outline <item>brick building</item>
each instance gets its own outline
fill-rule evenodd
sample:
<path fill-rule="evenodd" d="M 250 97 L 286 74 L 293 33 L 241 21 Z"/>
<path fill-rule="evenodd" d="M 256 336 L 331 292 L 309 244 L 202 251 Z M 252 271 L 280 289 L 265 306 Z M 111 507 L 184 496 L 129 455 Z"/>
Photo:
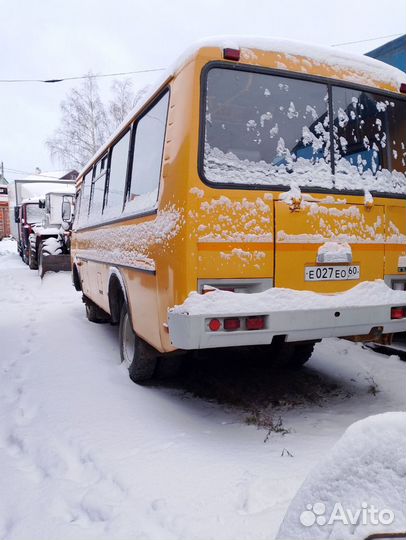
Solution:
<path fill-rule="evenodd" d="M 0 172 L 0 241 L 4 237 L 10 235 L 9 212 L 8 201 L 8 182 Z"/>

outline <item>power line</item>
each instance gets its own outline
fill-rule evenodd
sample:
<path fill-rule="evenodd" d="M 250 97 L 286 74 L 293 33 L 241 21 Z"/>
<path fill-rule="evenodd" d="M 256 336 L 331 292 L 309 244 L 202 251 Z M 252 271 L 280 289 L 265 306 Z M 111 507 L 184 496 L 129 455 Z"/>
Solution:
<path fill-rule="evenodd" d="M 44 180 L 48 179 L 52 179 L 61 180 L 61 178 L 57 176 L 53 176 L 52 174 L 39 173 L 20 170 L 6 167 L 3 169 L 9 173 L 22 175 L 37 176 L 41 176 Z"/>
<path fill-rule="evenodd" d="M 34 82 L 41 83 L 58 83 L 66 81 L 86 79 L 87 78 L 105 78 L 109 77 L 129 75 L 162 71 L 163 71 L 167 68 L 153 68 L 151 69 L 140 70 L 94 75 L 88 75 L 65 77 L 45 79 L 0 79 L 0 83 L 30 83 Z M 394 34 L 370 38 L 354 41 L 338 43 L 330 45 L 333 47 L 360 43 L 404 35 L 401 33 Z"/>
<path fill-rule="evenodd" d="M 333 47 L 353 44 L 365 42 L 377 40 L 387 38 L 399 36 L 404 35 L 401 33 L 397 33 L 399 34 L 395 34 L 370 38 L 356 41 L 346 42 L 334 44 L 330 45 Z"/>
<path fill-rule="evenodd" d="M 87 75 L 67 77 L 46 79 L 0 79 L 0 83 L 28 83 L 32 82 L 45 83 L 57 83 L 65 81 L 73 80 L 77 80 L 91 78 L 101 78 L 119 76 L 153 72 L 162 71 L 167 68 L 152 68 L 154 69 L 137 70 L 133 71 L 113 73 L 94 75 Z"/>

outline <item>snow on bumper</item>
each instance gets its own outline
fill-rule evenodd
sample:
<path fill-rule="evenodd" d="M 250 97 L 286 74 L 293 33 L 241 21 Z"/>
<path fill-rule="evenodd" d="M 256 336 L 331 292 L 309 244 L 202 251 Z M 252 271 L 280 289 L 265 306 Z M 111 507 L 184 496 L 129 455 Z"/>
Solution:
<path fill-rule="evenodd" d="M 205 295 L 191 294 L 182 306 L 178 306 L 169 311 L 168 318 L 169 334 L 174 347 L 187 350 L 205 348 L 269 344 L 276 335 L 285 335 L 288 342 L 317 339 L 328 337 L 340 337 L 369 334 L 376 329 L 385 334 L 405 331 L 406 319 L 391 319 L 391 307 L 406 306 L 406 293 L 389 289 L 383 282 L 371 282 L 361 284 L 346 292 L 333 295 L 326 295 L 303 291 L 294 291 L 286 289 L 271 289 L 262 293 L 252 294 L 240 294 L 223 291 L 216 291 Z M 239 317 L 241 324 L 239 330 L 225 330 L 223 323 L 217 331 L 210 330 L 208 323 L 213 318 L 219 319 L 222 324 L 224 319 Z M 245 319 L 251 316 L 264 316 L 264 328 L 260 330 L 245 330 Z"/>

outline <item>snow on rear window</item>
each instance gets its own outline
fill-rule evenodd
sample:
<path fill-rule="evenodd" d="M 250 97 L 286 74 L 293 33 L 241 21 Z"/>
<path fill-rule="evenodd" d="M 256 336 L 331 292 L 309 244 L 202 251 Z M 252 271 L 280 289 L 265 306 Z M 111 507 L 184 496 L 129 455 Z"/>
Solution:
<path fill-rule="evenodd" d="M 333 124 L 331 137 L 330 128 L 328 90 L 326 84 L 254 72 L 213 68 L 207 74 L 206 115 L 203 168 L 206 179 L 211 182 L 290 186 L 293 181 L 303 188 L 316 187 L 345 190 L 363 189 L 401 194 L 406 193 L 405 159 L 406 117 L 406 102 L 398 99 L 388 99 L 384 96 L 347 88 L 333 87 Z M 334 142 L 334 163 L 336 175 L 332 175 L 331 143 Z"/>
<path fill-rule="evenodd" d="M 361 189 L 365 187 L 379 191 L 385 191 L 399 193 L 405 192 L 406 153 L 403 148 L 406 141 L 406 102 L 397 99 L 389 101 L 379 94 L 363 91 L 340 87 L 332 87 L 334 118 L 333 124 L 335 164 L 336 173 L 335 178 L 335 187 L 339 189 Z"/>
<path fill-rule="evenodd" d="M 330 159 L 328 127 L 327 86 L 323 84 L 252 72 L 214 68 L 209 71 L 207 83 L 207 115 L 211 120 L 206 122 L 204 171 L 208 181 L 256 184 L 289 184 L 293 173 L 303 178 L 302 184 L 323 187 L 332 187 L 329 169 L 326 165 Z M 313 169 L 319 172 L 325 170 L 325 174 L 311 174 Z"/>

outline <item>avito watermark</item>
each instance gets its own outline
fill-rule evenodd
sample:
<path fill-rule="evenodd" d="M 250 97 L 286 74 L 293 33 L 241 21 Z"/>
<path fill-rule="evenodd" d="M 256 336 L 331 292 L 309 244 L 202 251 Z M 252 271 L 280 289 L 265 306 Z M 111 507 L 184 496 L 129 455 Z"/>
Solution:
<path fill-rule="evenodd" d="M 346 508 L 339 502 L 335 503 L 330 515 L 326 515 L 326 505 L 320 501 L 315 503 L 306 505 L 306 510 L 301 513 L 300 520 L 303 526 L 310 527 L 316 523 L 320 526 L 329 525 L 340 522 L 344 525 L 355 525 L 359 524 L 366 525 L 390 525 L 394 520 L 394 512 L 388 508 L 380 509 L 365 502 L 362 503 L 360 508 L 355 509 Z"/>

